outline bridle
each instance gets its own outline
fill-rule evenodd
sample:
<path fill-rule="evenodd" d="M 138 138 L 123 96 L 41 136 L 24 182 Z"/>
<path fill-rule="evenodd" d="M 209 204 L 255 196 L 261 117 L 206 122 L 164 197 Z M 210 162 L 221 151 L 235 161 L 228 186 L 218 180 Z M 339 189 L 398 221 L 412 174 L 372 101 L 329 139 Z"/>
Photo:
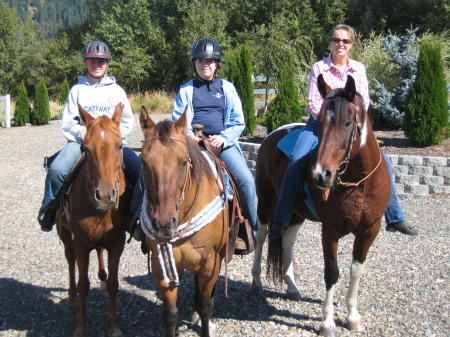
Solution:
<path fill-rule="evenodd" d="M 337 184 L 348 187 L 352 186 L 355 187 L 359 186 L 362 182 L 369 178 L 379 167 L 382 161 L 382 157 L 381 150 L 379 152 L 380 157 L 378 163 L 375 167 L 369 174 L 359 181 L 355 183 L 349 182 L 343 182 L 341 179 L 341 175 L 344 174 L 348 167 L 351 157 L 351 152 L 353 148 L 353 143 L 356 141 L 357 131 L 361 137 L 362 130 L 362 126 L 359 120 L 358 114 L 359 108 L 352 102 L 348 103 L 354 105 L 356 112 L 353 124 L 353 127 L 350 139 L 350 143 L 343 161 L 339 164 L 336 176 Z"/>
<path fill-rule="evenodd" d="M 192 181 L 191 180 L 192 160 L 189 151 L 188 147 L 185 140 L 174 136 L 167 137 L 172 140 L 180 142 L 185 145 L 187 155 L 186 158 L 187 158 L 185 168 L 185 178 L 181 192 L 178 200 L 176 204 L 176 209 L 178 217 L 179 215 L 180 207 L 185 197 L 186 188 L 191 186 Z M 186 232 L 190 229 L 190 225 L 192 221 L 193 216 L 194 216 L 202 179 L 200 179 L 197 186 L 195 195 L 192 209 L 191 214 L 189 218 L 188 224 L 181 232 L 177 233 L 180 238 L 183 237 Z M 143 140 L 146 142 L 153 140 L 161 139 L 160 135 Z M 150 203 L 151 209 L 153 213 L 153 207 Z"/>
<path fill-rule="evenodd" d="M 121 152 L 122 150 L 121 162 L 118 170 L 118 174 L 115 187 L 116 197 L 114 208 L 115 209 L 117 210 L 119 205 L 120 180 L 124 169 L 123 150 L 122 148 Z M 92 190 L 95 196 L 96 190 L 95 184 L 92 178 L 91 168 L 90 167 L 87 162 L 87 157 L 86 159 L 86 163 L 88 167 L 87 172 L 87 179 L 85 179 L 86 187 L 89 194 L 90 194 L 89 184 L 90 185 L 92 186 Z M 95 205 L 95 200 L 94 203 Z"/>

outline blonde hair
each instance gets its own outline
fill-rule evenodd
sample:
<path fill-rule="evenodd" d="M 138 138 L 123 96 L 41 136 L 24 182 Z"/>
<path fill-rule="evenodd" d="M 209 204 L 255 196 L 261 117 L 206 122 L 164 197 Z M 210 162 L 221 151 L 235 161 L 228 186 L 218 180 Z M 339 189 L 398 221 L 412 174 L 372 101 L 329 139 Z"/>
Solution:
<path fill-rule="evenodd" d="M 353 27 L 350 26 L 345 24 L 338 24 L 332 29 L 330 34 L 330 38 L 332 38 L 334 34 L 337 30 L 346 30 L 352 43 L 356 42 L 355 41 L 355 32 L 353 28 Z"/>

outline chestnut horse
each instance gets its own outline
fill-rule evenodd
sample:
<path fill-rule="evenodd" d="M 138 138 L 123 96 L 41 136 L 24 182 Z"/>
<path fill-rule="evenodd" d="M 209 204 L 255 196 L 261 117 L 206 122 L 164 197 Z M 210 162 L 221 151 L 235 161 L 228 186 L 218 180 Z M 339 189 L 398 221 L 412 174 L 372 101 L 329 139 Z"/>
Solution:
<path fill-rule="evenodd" d="M 194 319 L 197 323 L 200 316 L 203 337 L 216 336 L 216 328 L 213 319 L 214 308 L 212 298 L 221 267 L 221 263 L 225 256 L 228 236 L 228 207 L 223 199 L 222 190 L 213 174 L 210 165 L 200 151 L 198 144 L 186 135 L 186 112 L 175 122 L 167 120 L 155 124 L 142 106 L 140 117 L 141 126 L 145 136 L 141 158 L 143 164 L 142 173 L 145 188 L 144 200 L 142 205 L 141 226 L 146 235 L 146 243 L 151 252 L 151 266 L 154 278 L 162 295 L 163 303 L 163 313 L 166 329 L 166 336 L 175 336 L 178 317 L 177 300 L 179 278 L 185 269 L 195 275 Z"/>
<path fill-rule="evenodd" d="M 65 254 L 69 267 L 69 287 L 66 308 L 74 307 L 78 292 L 79 296 L 79 305 L 75 337 L 87 336 L 85 326 L 87 320 L 85 312 L 86 300 L 90 286 L 88 273 L 90 252 L 96 248 L 99 262 L 98 276 L 101 281 L 100 293 L 109 297 L 109 311 L 108 315 L 109 327 L 108 335 L 116 337 L 123 335 L 118 327 L 118 318 L 116 310 L 116 301 L 118 290 L 118 271 L 120 258 L 123 251 L 126 237 L 126 229 L 131 221 L 133 215 L 129 210 L 131 198 L 130 186 L 126 181 L 123 169 L 123 148 L 122 139 L 119 127 L 123 111 L 121 102 L 116 108 L 112 118 L 105 116 L 94 118 L 79 105 L 79 110 L 82 121 L 87 128 L 87 132 L 83 144 L 84 150 L 84 161 L 77 174 L 68 193 L 63 195 L 57 219 L 57 228 L 58 234 L 65 247 Z M 106 249 L 108 254 L 108 276 L 103 259 L 103 249 Z M 78 264 L 78 285 L 75 279 L 75 270 Z"/>
<path fill-rule="evenodd" d="M 318 117 L 319 143 L 318 149 L 311 157 L 305 171 L 305 176 L 315 208 L 316 214 L 308 208 L 300 192 L 296 199 L 291 222 L 288 229 L 283 231 L 281 239 L 269 241 L 268 275 L 273 274 L 275 281 L 282 277 L 288 286 L 288 298 L 299 300 L 300 296 L 294 280 L 293 263 L 293 248 L 298 231 L 305 219 L 322 222 L 322 244 L 325 269 L 324 276 L 326 287 L 326 296 L 323 305 L 323 321 L 320 328 L 321 335 L 334 336 L 336 332 L 333 316 L 333 299 L 334 291 L 339 275 L 337 259 L 338 240 L 350 233 L 354 234 L 353 257 L 350 272 L 350 281 L 346 301 L 348 312 L 346 319 L 350 330 L 360 330 L 364 329 L 361 317 L 356 308 L 358 287 L 368 251 L 380 230 L 381 220 L 390 199 L 390 177 L 376 138 L 374 134 L 361 97 L 356 91 L 354 79 L 349 75 L 345 87 L 331 90 L 320 75 L 318 79 L 319 92 L 325 99 Z M 261 261 L 262 251 L 269 223 L 273 223 L 273 214 L 289 158 L 277 148 L 277 142 L 293 129 L 285 127 L 272 132 L 263 142 L 258 153 L 255 179 L 258 201 L 258 216 L 260 223 L 260 229 L 256 234 L 257 245 L 252 270 L 254 291 L 262 293 L 261 270 Z"/>

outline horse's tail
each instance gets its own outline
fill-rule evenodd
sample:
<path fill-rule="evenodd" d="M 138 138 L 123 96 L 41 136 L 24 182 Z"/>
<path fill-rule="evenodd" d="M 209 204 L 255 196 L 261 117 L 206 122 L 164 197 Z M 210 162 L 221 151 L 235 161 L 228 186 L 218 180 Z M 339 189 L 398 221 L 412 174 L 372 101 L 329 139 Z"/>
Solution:
<path fill-rule="evenodd" d="M 266 276 L 268 279 L 272 279 L 275 285 L 282 283 L 283 279 L 283 259 L 282 242 L 282 238 L 278 238 L 280 239 L 268 240 L 268 252 L 267 261 Z M 270 220 L 269 229 L 273 223 L 273 219 Z"/>

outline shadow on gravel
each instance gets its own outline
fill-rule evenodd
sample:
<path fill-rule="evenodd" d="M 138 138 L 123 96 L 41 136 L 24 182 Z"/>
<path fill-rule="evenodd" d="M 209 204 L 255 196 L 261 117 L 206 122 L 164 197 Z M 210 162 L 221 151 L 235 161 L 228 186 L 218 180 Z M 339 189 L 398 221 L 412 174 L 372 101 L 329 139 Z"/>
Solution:
<path fill-rule="evenodd" d="M 302 321 L 321 321 L 321 316 L 312 317 L 307 315 L 297 314 L 288 310 L 280 310 L 267 302 L 266 298 L 271 298 L 280 299 L 280 301 L 288 301 L 284 294 L 276 291 L 265 290 L 264 296 L 259 296 L 251 293 L 250 286 L 250 282 L 234 281 L 228 278 L 228 297 L 225 296 L 225 278 L 220 275 L 216 284 L 215 299 L 216 318 L 221 319 L 253 322 L 264 321 L 271 321 L 292 327 L 297 327 L 313 333 L 319 333 L 308 324 L 301 324 Z M 187 271 L 180 279 L 179 291 L 177 305 L 179 312 L 179 318 L 177 327 L 184 325 L 201 335 L 201 328 L 190 323 L 194 306 L 193 302 L 194 294 L 194 275 Z M 161 302 L 162 300 L 153 277 L 152 272 L 148 275 L 124 278 L 124 281 L 144 290 L 149 290 L 156 291 L 157 297 Z M 322 299 L 301 298 L 300 302 L 305 302 L 322 305 Z M 158 304 L 157 314 L 162 318 L 162 304 Z M 161 319 L 161 324 L 158 328 L 164 331 L 164 327 Z"/>
<path fill-rule="evenodd" d="M 49 288 L 35 286 L 8 278 L 0 278 L 0 336 L 10 336 L 7 330 L 14 330 L 11 336 L 44 337 L 51 337 L 72 336 L 76 328 L 76 313 L 65 315 L 64 306 L 67 296 L 67 288 Z M 149 315 L 161 316 L 161 307 L 146 298 L 132 293 L 119 290 L 118 305 L 119 325 L 125 336 L 149 336 L 148 331 L 152 331 L 159 335 L 163 330 L 154 329 L 149 323 Z M 107 317 L 109 301 L 99 296 L 96 282 L 92 282 L 90 292 L 88 296 L 86 312 L 89 321 L 86 326 L 87 332 L 90 336 L 106 336 L 108 330 Z M 147 333 L 141 332 L 146 329 Z M 141 331 L 139 334 L 134 331 Z M 141 327 L 144 322 L 145 327 Z"/>

